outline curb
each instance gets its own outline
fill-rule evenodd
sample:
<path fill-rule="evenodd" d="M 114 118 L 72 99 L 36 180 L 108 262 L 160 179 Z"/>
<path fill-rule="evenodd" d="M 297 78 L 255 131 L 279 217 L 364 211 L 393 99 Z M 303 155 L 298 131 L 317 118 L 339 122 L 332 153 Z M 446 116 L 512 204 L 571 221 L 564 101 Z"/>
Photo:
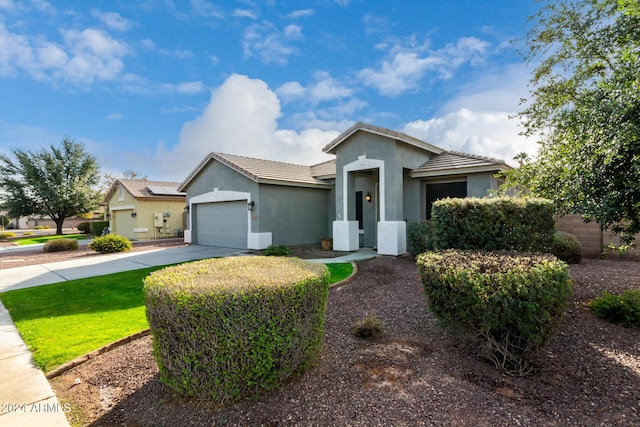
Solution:
<path fill-rule="evenodd" d="M 89 353 L 64 364 L 49 372 L 45 375 L 48 380 L 50 380 L 77 366 L 106 352 L 121 346 L 135 340 L 146 336 L 150 334 L 150 329 L 145 329 L 145 330 L 135 333 L 119 340 L 115 341 Z"/>
<path fill-rule="evenodd" d="M 337 282 L 329 286 L 329 289 L 339 288 L 351 282 L 351 281 L 355 279 L 355 277 L 358 273 L 358 269 L 357 264 L 355 261 L 351 261 L 353 268 L 351 275 L 339 282 Z"/>

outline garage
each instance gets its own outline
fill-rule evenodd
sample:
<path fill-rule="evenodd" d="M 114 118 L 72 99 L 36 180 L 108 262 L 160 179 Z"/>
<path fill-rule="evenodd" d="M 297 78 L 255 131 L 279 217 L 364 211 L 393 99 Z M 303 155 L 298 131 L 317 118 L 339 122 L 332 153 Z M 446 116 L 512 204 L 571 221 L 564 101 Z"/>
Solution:
<path fill-rule="evenodd" d="M 201 245 L 246 249 L 248 236 L 247 205 L 246 199 L 239 201 L 230 201 L 210 203 L 201 203 L 196 205 L 196 218 L 195 225 L 197 223 L 195 243 Z"/>

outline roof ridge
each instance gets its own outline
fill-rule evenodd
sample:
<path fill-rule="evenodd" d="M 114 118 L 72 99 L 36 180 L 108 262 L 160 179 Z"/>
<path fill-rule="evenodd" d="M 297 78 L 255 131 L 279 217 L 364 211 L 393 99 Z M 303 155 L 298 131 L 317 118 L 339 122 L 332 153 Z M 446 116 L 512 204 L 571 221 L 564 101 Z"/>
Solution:
<path fill-rule="evenodd" d="M 216 152 L 215 154 L 219 155 L 220 156 L 229 156 L 242 158 L 246 159 L 255 160 L 263 162 L 267 162 L 281 164 L 290 166 L 305 167 L 312 167 L 310 166 L 293 163 L 279 161 L 275 160 L 265 159 L 253 157 L 239 155 L 224 153 Z"/>

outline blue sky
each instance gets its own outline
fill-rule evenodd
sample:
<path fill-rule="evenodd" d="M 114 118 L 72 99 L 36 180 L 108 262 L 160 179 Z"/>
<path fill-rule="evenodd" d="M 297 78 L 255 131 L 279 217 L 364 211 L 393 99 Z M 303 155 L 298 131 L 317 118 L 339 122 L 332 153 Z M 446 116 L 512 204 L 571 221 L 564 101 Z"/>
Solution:
<path fill-rule="evenodd" d="M 320 149 L 357 120 L 408 133 L 443 148 L 501 158 L 513 164 L 512 157 L 523 150 L 535 154 L 536 142 L 522 138 L 517 121 L 507 118 L 521 109 L 519 100 L 528 96 L 527 83 L 531 72 L 510 41 L 524 36 L 528 18 L 540 6 L 533 0 L 509 0 L 397 1 L 335 0 L 302 1 L 200 0 L 82 1 L 0 0 L 0 152 L 8 153 L 14 146 L 32 150 L 60 143 L 65 136 L 85 143 L 87 150 L 97 156 L 103 173 L 118 175 L 130 169 L 153 180 L 182 181 L 207 153 L 214 151 L 310 165 L 331 158 Z"/>

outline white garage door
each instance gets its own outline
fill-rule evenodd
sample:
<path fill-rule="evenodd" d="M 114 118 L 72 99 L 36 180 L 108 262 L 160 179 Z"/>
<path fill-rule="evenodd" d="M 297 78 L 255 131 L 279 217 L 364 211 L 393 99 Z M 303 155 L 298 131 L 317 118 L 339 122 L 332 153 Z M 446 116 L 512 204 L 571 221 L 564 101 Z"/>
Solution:
<path fill-rule="evenodd" d="M 247 243 L 248 226 L 247 221 L 247 201 L 232 201 L 230 202 L 222 202 L 198 204 L 196 208 L 196 243 L 200 245 L 225 247 L 247 249 Z"/>
<path fill-rule="evenodd" d="M 135 238 L 134 228 L 135 224 L 135 218 L 132 217 L 131 214 L 134 210 L 117 210 L 113 212 L 114 214 L 113 233 L 131 239 Z"/>

